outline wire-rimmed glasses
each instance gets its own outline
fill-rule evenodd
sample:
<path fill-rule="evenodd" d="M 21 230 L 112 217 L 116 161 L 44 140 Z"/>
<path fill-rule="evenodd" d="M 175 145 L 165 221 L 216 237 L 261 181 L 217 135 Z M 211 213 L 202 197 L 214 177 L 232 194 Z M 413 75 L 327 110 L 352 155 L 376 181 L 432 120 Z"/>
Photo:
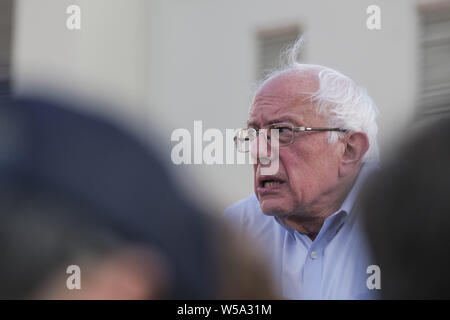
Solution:
<path fill-rule="evenodd" d="M 272 135 L 274 135 L 273 130 L 277 130 L 278 134 L 279 144 L 280 147 L 286 146 L 291 144 L 295 141 L 296 137 L 295 132 L 328 131 L 348 132 L 348 129 L 338 128 L 316 127 L 303 127 L 305 126 L 296 127 L 291 124 L 287 123 L 275 123 L 263 129 L 263 132 L 267 142 L 270 144 L 270 140 Z M 250 146 L 254 140 L 256 140 L 262 129 L 246 128 L 237 131 L 234 139 L 236 147 L 239 152 L 250 152 Z"/>

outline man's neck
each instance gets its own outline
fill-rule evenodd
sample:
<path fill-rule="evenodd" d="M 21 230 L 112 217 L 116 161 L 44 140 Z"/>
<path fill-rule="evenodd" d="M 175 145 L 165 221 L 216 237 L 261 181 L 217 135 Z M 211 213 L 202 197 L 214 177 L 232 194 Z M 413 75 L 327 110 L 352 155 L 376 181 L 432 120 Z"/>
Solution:
<path fill-rule="evenodd" d="M 325 220 L 339 209 L 350 192 L 360 171 L 359 169 L 356 173 L 344 181 L 341 182 L 337 188 L 314 203 L 307 208 L 302 208 L 301 213 L 292 214 L 292 215 L 284 217 L 280 217 L 280 220 L 287 226 L 299 232 L 299 233 L 307 235 L 313 242 L 319 233 L 323 225 Z"/>

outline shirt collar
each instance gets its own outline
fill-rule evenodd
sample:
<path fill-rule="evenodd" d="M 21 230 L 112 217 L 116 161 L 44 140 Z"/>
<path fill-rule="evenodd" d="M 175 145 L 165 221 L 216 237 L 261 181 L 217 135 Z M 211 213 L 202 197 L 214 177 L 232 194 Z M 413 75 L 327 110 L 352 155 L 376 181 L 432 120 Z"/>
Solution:
<path fill-rule="evenodd" d="M 364 163 L 362 166 L 354 184 L 352 188 L 345 199 L 340 208 L 335 214 L 338 212 L 343 211 L 348 215 L 352 211 L 360 191 L 362 186 L 369 175 L 378 167 L 378 163 Z"/>

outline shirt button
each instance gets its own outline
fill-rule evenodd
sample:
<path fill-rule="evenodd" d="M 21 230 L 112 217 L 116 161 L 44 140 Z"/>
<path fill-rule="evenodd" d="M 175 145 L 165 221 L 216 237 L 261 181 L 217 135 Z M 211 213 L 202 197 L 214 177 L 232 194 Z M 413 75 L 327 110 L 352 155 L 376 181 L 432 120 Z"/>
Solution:
<path fill-rule="evenodd" d="M 316 251 L 312 251 L 310 254 L 311 259 L 316 259 L 317 258 L 317 254 Z"/>

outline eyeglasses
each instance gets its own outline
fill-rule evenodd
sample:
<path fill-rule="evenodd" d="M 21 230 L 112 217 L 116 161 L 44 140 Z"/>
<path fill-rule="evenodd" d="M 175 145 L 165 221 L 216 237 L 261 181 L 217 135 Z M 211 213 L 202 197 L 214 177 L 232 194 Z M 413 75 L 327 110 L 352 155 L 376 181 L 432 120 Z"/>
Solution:
<path fill-rule="evenodd" d="M 270 143 L 271 136 L 274 134 L 273 130 L 277 130 L 278 134 L 279 144 L 280 147 L 285 146 L 292 144 L 295 140 L 296 136 L 295 135 L 296 132 L 308 132 L 317 131 L 321 132 L 326 131 L 330 131 L 347 132 L 347 129 L 337 128 L 315 127 L 295 127 L 291 124 L 287 123 L 275 123 L 265 128 L 264 136 L 266 137 L 266 141 Z M 236 147 L 239 152 L 247 152 L 250 150 L 250 146 L 255 139 L 257 139 L 261 129 L 248 128 L 244 129 L 241 129 L 236 132 L 234 139 Z"/>

